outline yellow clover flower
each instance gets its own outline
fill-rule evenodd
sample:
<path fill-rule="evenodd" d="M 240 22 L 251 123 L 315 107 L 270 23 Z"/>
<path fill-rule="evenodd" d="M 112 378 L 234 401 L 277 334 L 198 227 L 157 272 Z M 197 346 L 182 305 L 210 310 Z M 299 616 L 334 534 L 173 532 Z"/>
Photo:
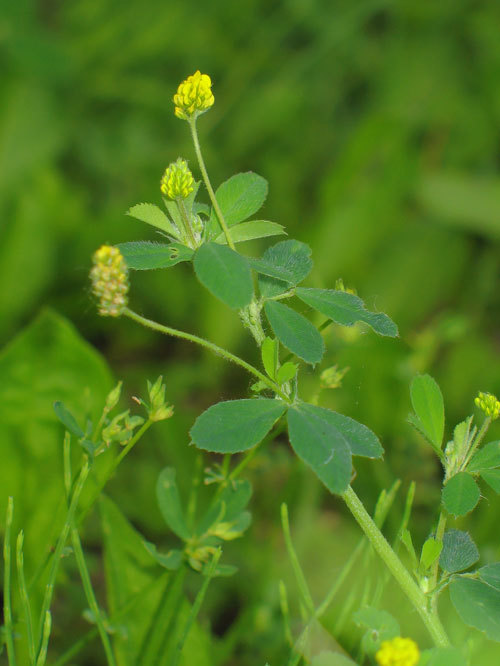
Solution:
<path fill-rule="evenodd" d="M 211 90 L 212 83 L 210 78 L 207 74 L 202 74 L 198 70 L 179 85 L 177 92 L 173 98 L 175 106 L 175 115 L 181 119 L 188 120 L 192 117 L 196 117 L 210 108 L 214 103 L 214 97 Z"/>
<path fill-rule="evenodd" d="M 174 200 L 187 198 L 194 188 L 194 179 L 192 174 L 188 167 L 187 162 L 179 157 L 176 162 L 170 164 L 167 168 L 161 180 L 160 188 L 162 193 L 170 199 Z"/>
<path fill-rule="evenodd" d="M 488 393 L 479 392 L 477 397 L 475 399 L 475 404 L 484 412 L 486 416 L 491 418 L 492 420 L 496 420 L 500 415 L 500 402 L 495 395 Z"/>
<path fill-rule="evenodd" d="M 413 640 L 408 638 L 397 637 L 390 640 L 383 641 L 380 648 L 375 656 L 379 666 L 416 666 L 420 658 L 420 653 L 417 645 Z"/>
<path fill-rule="evenodd" d="M 127 265 L 119 249 L 108 245 L 103 245 L 93 254 L 93 261 L 94 265 L 90 273 L 93 293 L 98 300 L 99 315 L 116 317 L 121 315 L 128 302 L 127 296 L 129 287 Z"/>

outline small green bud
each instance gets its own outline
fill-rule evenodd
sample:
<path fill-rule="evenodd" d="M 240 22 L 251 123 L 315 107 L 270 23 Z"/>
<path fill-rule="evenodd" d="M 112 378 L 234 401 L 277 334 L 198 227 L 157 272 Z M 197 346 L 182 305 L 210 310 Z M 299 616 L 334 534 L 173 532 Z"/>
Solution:
<path fill-rule="evenodd" d="M 475 399 L 475 404 L 483 411 L 486 416 L 491 418 L 491 420 L 496 420 L 500 415 L 500 402 L 495 395 L 489 393 L 479 392 L 477 397 Z"/>
<path fill-rule="evenodd" d="M 353 288 L 350 288 L 345 286 L 342 278 L 338 278 L 336 281 L 335 285 L 335 289 L 339 291 L 342 291 L 353 295 L 357 295 L 357 291 Z"/>
<path fill-rule="evenodd" d="M 179 157 L 176 162 L 171 163 L 166 169 L 162 178 L 160 186 L 161 192 L 171 200 L 183 199 L 187 198 L 194 189 L 194 179 L 192 174 L 188 167 L 187 162 Z"/>
<path fill-rule="evenodd" d="M 339 370 L 337 365 L 328 368 L 323 371 L 320 376 L 320 384 L 321 388 L 331 389 L 335 389 L 340 387 L 343 378 L 348 371 L 350 367 L 346 367 L 340 370 Z"/>
<path fill-rule="evenodd" d="M 112 411 L 117 404 L 120 398 L 122 386 L 123 381 L 119 381 L 115 388 L 108 394 L 105 404 L 105 408 L 106 412 Z"/>
<path fill-rule="evenodd" d="M 170 418 L 174 412 L 173 406 L 168 404 L 165 399 L 165 392 L 166 388 L 163 382 L 162 376 L 159 376 L 154 384 L 148 383 L 148 387 L 150 403 L 148 410 L 149 418 L 153 421 L 160 421 Z"/>

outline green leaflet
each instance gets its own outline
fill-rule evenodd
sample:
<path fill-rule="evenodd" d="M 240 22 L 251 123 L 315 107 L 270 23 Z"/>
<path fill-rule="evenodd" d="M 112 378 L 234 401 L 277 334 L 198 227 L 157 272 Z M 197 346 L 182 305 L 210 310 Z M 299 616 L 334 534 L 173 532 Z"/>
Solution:
<path fill-rule="evenodd" d="M 478 561 L 479 557 L 479 553 L 476 545 L 468 533 L 454 529 L 450 529 L 445 532 L 443 539 L 443 548 L 440 557 L 439 563 L 441 568 L 448 573 L 455 573 L 467 569 Z"/>
<path fill-rule="evenodd" d="M 289 290 L 291 286 L 297 285 L 305 279 L 312 269 L 313 263 L 311 257 L 312 250 L 305 243 L 292 239 L 279 242 L 265 251 L 262 257 L 262 261 L 279 269 L 284 269 L 290 277 L 285 281 L 264 275 L 259 276 L 259 286 L 261 294 L 265 298 L 271 298 L 281 294 Z"/>
<path fill-rule="evenodd" d="M 370 326 L 373 330 L 381 335 L 395 337 L 399 334 L 396 324 L 384 313 L 375 313 L 367 310 L 364 303 L 358 296 L 343 291 L 308 288 L 297 288 L 296 295 L 304 302 L 325 316 L 342 325 L 351 326 L 360 321 L 364 322 Z"/>
<path fill-rule="evenodd" d="M 220 185 L 215 194 L 217 201 L 228 226 L 234 225 L 248 218 L 260 209 L 266 199 L 268 191 L 268 183 L 264 178 L 252 172 L 236 174 Z M 208 223 L 209 232 L 208 239 L 220 235 L 221 230 L 216 213 L 213 209 Z"/>
<path fill-rule="evenodd" d="M 308 363 L 315 364 L 321 361 L 324 351 L 324 343 L 321 335 L 312 323 L 300 314 L 283 304 L 275 301 L 267 301 L 264 307 L 267 318 L 273 331 L 280 342 L 292 352 Z"/>
<path fill-rule="evenodd" d="M 254 220 L 237 224 L 232 227 L 230 231 L 231 240 L 235 243 L 279 235 L 286 234 L 283 226 L 274 222 L 263 220 Z M 213 241 L 221 244 L 227 244 L 227 240 L 223 231 Z"/>
<path fill-rule="evenodd" d="M 198 417 L 190 432 L 191 438 L 198 448 L 213 452 L 224 453 L 234 453 L 244 451 L 259 443 L 285 411 L 286 407 L 285 403 L 273 399 L 260 398 L 237 400 L 217 403 L 209 408 Z"/>
<path fill-rule="evenodd" d="M 455 516 L 462 516 L 472 511 L 477 504 L 480 498 L 480 490 L 472 475 L 466 472 L 459 472 L 448 480 L 442 491 L 442 501 L 445 508 L 449 513 Z"/>
<path fill-rule="evenodd" d="M 500 642 L 500 590 L 478 580 L 463 578 L 455 578 L 450 585 L 450 598 L 457 612 L 466 624 L 484 632 L 493 641 Z"/>
<path fill-rule="evenodd" d="M 193 250 L 179 243 L 161 243 L 146 241 L 120 243 L 116 247 L 120 250 L 129 268 L 135 270 L 151 270 L 171 267 L 181 262 L 190 261 L 193 255 Z"/>
<path fill-rule="evenodd" d="M 348 443 L 342 432 L 329 423 L 322 413 L 323 409 L 304 403 L 290 407 L 287 414 L 289 436 L 291 445 L 298 457 L 312 469 L 318 477 L 331 492 L 339 494 L 345 491 L 349 484 L 352 470 L 351 453 Z"/>
<path fill-rule="evenodd" d="M 435 380 L 429 375 L 418 375 L 412 380 L 410 391 L 412 405 L 417 419 L 410 417 L 410 421 L 429 441 L 437 451 L 441 451 L 444 431 L 444 401 L 439 387 Z"/>
<path fill-rule="evenodd" d="M 187 540 L 191 535 L 185 521 L 181 502 L 176 480 L 176 470 L 172 467 L 167 467 L 162 470 L 159 476 L 156 487 L 156 494 L 159 507 L 165 521 L 172 531 L 183 540 Z"/>
<path fill-rule="evenodd" d="M 150 203 L 140 203 L 129 209 L 126 214 L 144 222 L 167 233 L 168 234 L 177 238 L 178 236 L 178 231 L 161 209 L 155 205 Z"/>
<path fill-rule="evenodd" d="M 214 295 L 233 309 L 241 309 L 250 303 L 253 295 L 253 283 L 250 268 L 246 259 L 228 247 L 215 243 L 205 243 L 197 251 L 194 256 L 194 268 L 199 281 Z"/>

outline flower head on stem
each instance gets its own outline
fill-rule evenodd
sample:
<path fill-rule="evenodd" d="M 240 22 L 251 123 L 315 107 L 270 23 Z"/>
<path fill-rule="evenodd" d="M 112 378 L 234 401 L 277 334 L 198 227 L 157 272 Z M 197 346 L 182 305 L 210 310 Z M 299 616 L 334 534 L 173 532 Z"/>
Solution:
<path fill-rule="evenodd" d="M 171 200 L 183 199 L 187 198 L 194 189 L 194 179 L 192 174 L 188 167 L 187 163 L 183 158 L 178 158 L 175 162 L 171 163 L 166 169 L 162 178 L 160 186 L 161 192 Z"/>
<path fill-rule="evenodd" d="M 376 654 L 376 658 L 378 666 L 415 666 L 418 662 L 420 658 L 420 653 L 417 644 L 410 638 L 396 637 L 390 640 L 383 641 L 380 648 Z"/>
<path fill-rule="evenodd" d="M 479 392 L 477 397 L 475 399 L 475 404 L 483 411 L 486 416 L 491 418 L 491 420 L 496 420 L 500 415 L 500 402 L 496 396 L 489 393 Z"/>
<path fill-rule="evenodd" d="M 175 115 L 181 119 L 188 120 L 205 112 L 214 104 L 214 97 L 211 88 L 212 83 L 210 77 L 205 74 L 201 74 L 199 70 L 192 75 L 187 77 L 178 87 L 177 92 L 173 98 L 175 106 Z"/>
<path fill-rule="evenodd" d="M 129 289 L 128 270 L 126 263 L 119 249 L 108 245 L 103 245 L 94 253 L 93 258 L 94 265 L 90 273 L 93 292 L 98 301 L 100 315 L 117 317 L 121 315 L 128 302 L 127 294 Z"/>

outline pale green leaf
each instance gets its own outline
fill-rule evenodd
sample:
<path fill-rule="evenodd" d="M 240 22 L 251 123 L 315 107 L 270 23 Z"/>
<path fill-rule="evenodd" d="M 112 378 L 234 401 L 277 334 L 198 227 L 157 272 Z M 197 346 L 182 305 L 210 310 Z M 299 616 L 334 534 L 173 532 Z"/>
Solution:
<path fill-rule="evenodd" d="M 480 472 L 481 478 L 493 489 L 495 493 L 500 494 L 500 469 L 495 469 L 491 470 L 485 470 Z"/>
<path fill-rule="evenodd" d="M 275 422 L 285 413 L 286 405 L 278 400 L 262 398 L 220 402 L 210 407 L 197 418 L 190 432 L 190 436 L 197 447 L 208 451 L 222 453 L 235 453 L 247 450 L 260 442 L 268 434 Z"/>
<path fill-rule="evenodd" d="M 129 209 L 126 214 L 161 230 L 177 238 L 178 236 L 178 231 L 177 229 L 159 207 L 150 203 L 140 203 Z"/>
<path fill-rule="evenodd" d="M 432 566 L 434 562 L 438 559 L 441 553 L 443 546 L 442 542 L 439 541 L 432 537 L 430 537 L 425 541 L 423 545 L 421 554 L 420 563 L 421 568 L 424 572 Z"/>
<path fill-rule="evenodd" d="M 284 364 L 279 369 L 277 375 L 277 382 L 281 385 L 287 382 L 292 380 L 296 375 L 298 368 L 297 364 L 289 361 Z"/>
<path fill-rule="evenodd" d="M 453 647 L 439 648 L 436 647 L 422 652 L 420 661 L 418 662 L 418 666 L 467 666 L 467 663 L 458 649 Z"/>
<path fill-rule="evenodd" d="M 311 662 L 311 666 L 356 666 L 356 662 L 343 655 L 338 653 L 328 652 L 323 652 L 313 658 Z"/>
<path fill-rule="evenodd" d="M 336 323 L 347 326 L 351 326 L 360 321 L 369 325 L 373 330 L 381 335 L 393 337 L 398 336 L 398 329 L 394 322 L 384 313 L 375 313 L 367 310 L 362 300 L 357 296 L 344 291 L 309 288 L 297 288 L 296 294 L 302 301 Z"/>
<path fill-rule="evenodd" d="M 264 368 L 269 377 L 274 380 L 276 379 L 276 373 L 278 362 L 278 351 L 279 345 L 278 340 L 274 338 L 266 337 L 261 346 L 261 355 Z"/>
<path fill-rule="evenodd" d="M 500 467 L 500 440 L 488 443 L 475 453 L 467 467 L 467 471 L 472 472 L 479 472 Z"/>
<path fill-rule="evenodd" d="M 279 235 L 286 235 L 283 226 L 274 222 L 263 220 L 254 220 L 237 224 L 231 227 L 230 232 L 231 240 L 235 243 Z M 217 243 L 227 244 L 227 240 L 224 231 L 213 240 Z"/>
<path fill-rule="evenodd" d="M 478 570 L 479 575 L 482 581 L 500 591 L 500 562 L 496 562 L 482 567 Z"/>
<path fill-rule="evenodd" d="M 268 183 L 264 178 L 252 172 L 236 174 L 220 185 L 215 194 L 218 203 L 227 225 L 231 226 L 243 221 L 259 210 L 267 197 L 268 189 Z M 209 221 L 210 237 L 219 235 L 221 230 L 216 213 L 212 208 L 211 216 Z"/>

